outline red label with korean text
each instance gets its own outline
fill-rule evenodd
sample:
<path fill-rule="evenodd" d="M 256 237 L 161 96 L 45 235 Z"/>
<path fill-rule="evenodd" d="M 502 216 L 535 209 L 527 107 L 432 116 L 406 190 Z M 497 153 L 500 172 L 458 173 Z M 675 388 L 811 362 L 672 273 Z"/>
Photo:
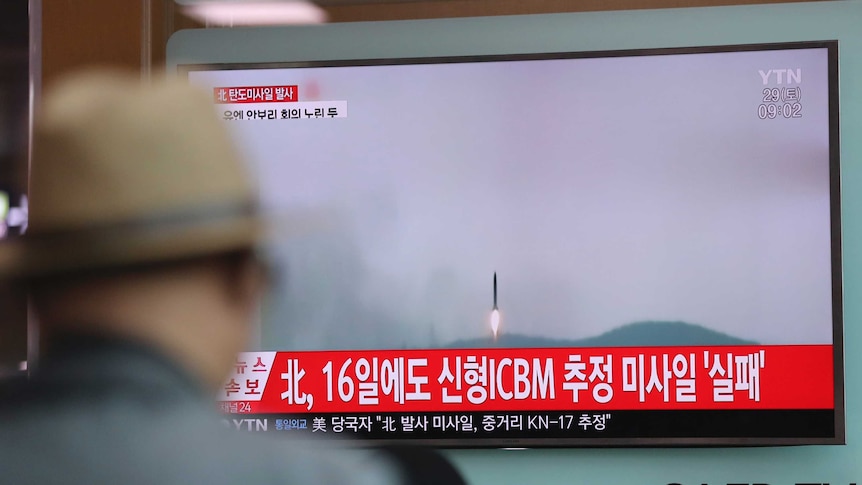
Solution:
<path fill-rule="evenodd" d="M 280 85 L 276 86 L 255 86 L 233 87 L 217 87 L 213 89 L 214 102 L 217 104 L 232 104 L 297 102 L 299 99 L 298 86 L 294 85 Z"/>

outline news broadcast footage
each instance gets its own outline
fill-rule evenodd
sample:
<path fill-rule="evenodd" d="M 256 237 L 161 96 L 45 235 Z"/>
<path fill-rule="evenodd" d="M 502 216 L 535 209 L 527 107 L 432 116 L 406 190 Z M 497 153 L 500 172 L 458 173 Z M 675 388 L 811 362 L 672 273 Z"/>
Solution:
<path fill-rule="evenodd" d="M 250 431 L 433 443 L 448 446 L 838 443 L 843 441 L 837 137 L 837 44 L 813 43 L 646 51 L 433 59 L 406 59 L 270 65 L 184 65 L 189 81 L 211 91 L 215 108 L 253 164 L 264 207 L 273 214 L 303 214 L 310 227 L 276 227 L 270 254 L 284 271 L 262 311 L 258 346 L 240 357 L 219 398 L 229 426 Z"/>

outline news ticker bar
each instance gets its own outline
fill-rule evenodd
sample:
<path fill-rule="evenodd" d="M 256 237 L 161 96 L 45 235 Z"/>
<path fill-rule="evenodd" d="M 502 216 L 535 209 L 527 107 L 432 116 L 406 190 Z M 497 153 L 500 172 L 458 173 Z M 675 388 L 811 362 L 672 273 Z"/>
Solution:
<path fill-rule="evenodd" d="M 241 431 L 317 435 L 324 437 L 349 437 L 367 439 L 590 439 L 622 438 L 627 439 L 651 438 L 744 439 L 760 438 L 789 439 L 826 439 L 835 438 L 835 410 L 767 410 L 605 411 L 492 412 L 378 413 L 253 414 L 229 414 L 224 416 L 224 425 Z"/>

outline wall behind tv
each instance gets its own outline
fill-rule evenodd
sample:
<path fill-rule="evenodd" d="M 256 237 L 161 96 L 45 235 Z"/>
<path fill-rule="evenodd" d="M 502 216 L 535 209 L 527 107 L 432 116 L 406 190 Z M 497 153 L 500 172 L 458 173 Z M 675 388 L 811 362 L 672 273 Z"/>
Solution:
<path fill-rule="evenodd" d="M 173 0 L 48 0 L 42 2 L 42 29 L 43 77 L 45 86 L 50 86 L 58 77 L 86 66 L 108 66 L 135 71 L 140 70 L 149 50 L 153 66 L 164 62 L 164 42 L 176 30 L 203 27 L 199 22 L 184 16 Z M 531 0 L 316 0 L 326 10 L 331 22 L 350 22 L 376 20 L 392 20 L 591 11 L 772 3 L 821 0 Z M 142 30 L 147 24 L 152 43 L 148 47 L 143 44 L 146 38 Z"/>
<path fill-rule="evenodd" d="M 340 59 L 397 56 L 430 56 L 578 50 L 597 50 L 836 39 L 840 41 L 841 162 L 843 182 L 846 406 L 847 445 L 768 448 L 680 449 L 455 450 L 448 453 L 474 485 L 581 484 L 635 485 L 761 483 L 775 485 L 810 483 L 842 484 L 862 483 L 862 380 L 857 377 L 862 370 L 862 325 L 862 179 L 862 0 L 754 6 L 590 13 L 333 25 L 323 28 L 208 30 L 175 34 L 168 47 L 169 67 L 180 61 L 238 62 Z"/>

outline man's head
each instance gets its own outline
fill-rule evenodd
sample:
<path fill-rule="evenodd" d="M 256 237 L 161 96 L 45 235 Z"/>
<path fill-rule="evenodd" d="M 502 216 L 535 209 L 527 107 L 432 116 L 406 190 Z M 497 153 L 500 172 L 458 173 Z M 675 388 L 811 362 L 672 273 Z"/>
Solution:
<path fill-rule="evenodd" d="M 247 340 L 264 279 L 255 251 L 263 225 L 257 209 L 255 192 L 224 126 L 215 116 L 212 97 L 178 81 L 157 81 L 144 87 L 137 78 L 97 72 L 71 78 L 47 94 L 36 120 L 30 186 L 30 218 L 28 231 L 23 237 L 0 246 L 0 278 L 31 284 L 38 318 L 46 333 L 69 332 L 100 334 L 140 340 L 170 354 L 212 387 L 218 384 Z"/>

